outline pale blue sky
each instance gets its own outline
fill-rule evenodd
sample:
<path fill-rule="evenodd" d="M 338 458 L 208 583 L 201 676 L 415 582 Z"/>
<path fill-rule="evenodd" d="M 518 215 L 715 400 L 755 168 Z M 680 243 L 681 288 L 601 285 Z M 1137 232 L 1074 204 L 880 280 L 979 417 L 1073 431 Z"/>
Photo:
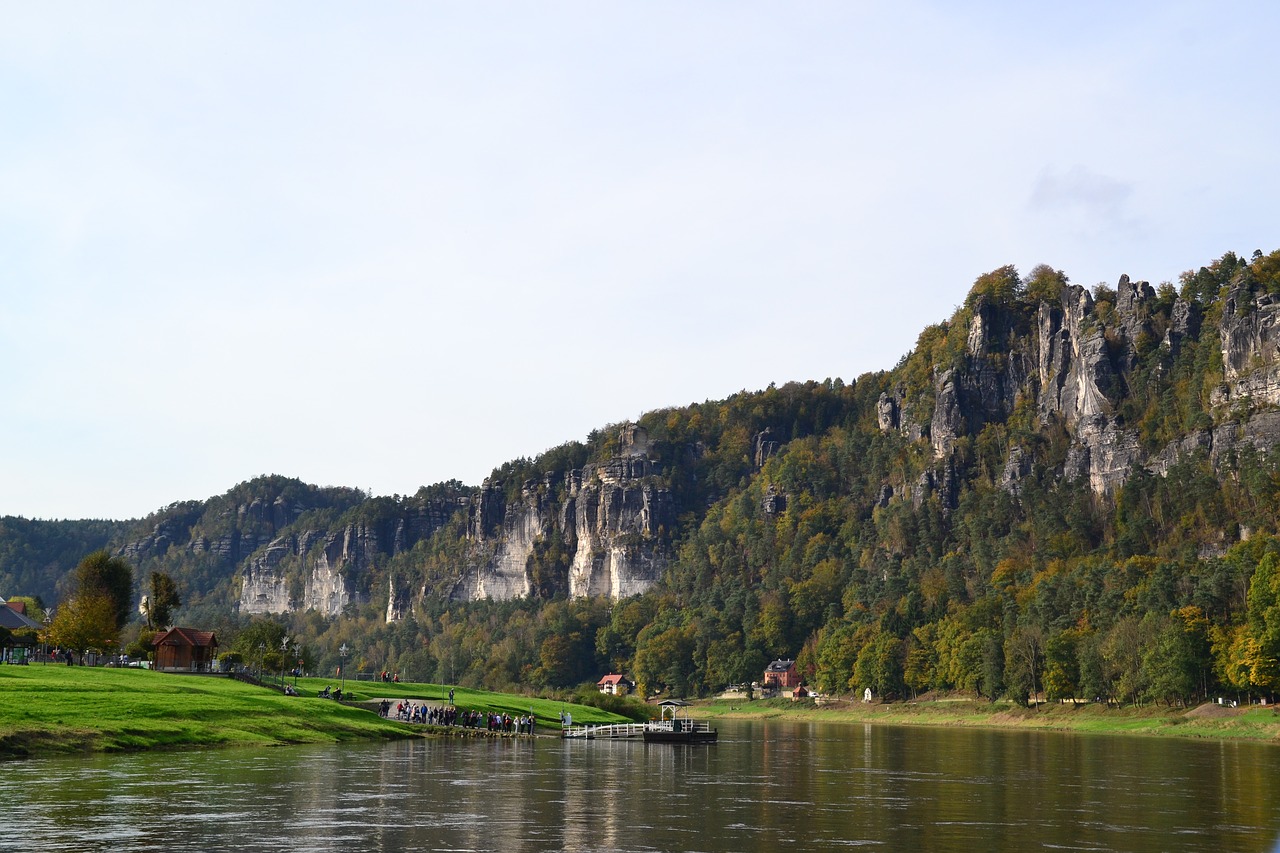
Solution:
<path fill-rule="evenodd" d="M 401 495 L 449 477 L 477 484 L 494 466 L 656 409 L 796 380 L 844 377 L 893 366 L 924 326 L 947 317 L 977 275 L 1001 265 L 1050 263 L 1086 286 L 1128 275 L 1158 283 L 1225 253 L 1280 248 L 1276 10 L 1271 3 L 979 4 L 846 2 L 764 3 L 0 3 L 0 394 L 0 513 L 46 518 L 138 517 L 175 500 L 204 499 L 265 472 Z"/>

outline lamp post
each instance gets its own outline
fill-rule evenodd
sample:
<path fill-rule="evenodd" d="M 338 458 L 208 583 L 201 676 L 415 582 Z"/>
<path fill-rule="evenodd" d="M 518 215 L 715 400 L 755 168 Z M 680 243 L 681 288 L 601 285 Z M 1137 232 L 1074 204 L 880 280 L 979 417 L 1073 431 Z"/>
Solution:
<path fill-rule="evenodd" d="M 299 644 L 295 642 L 293 649 L 294 658 L 297 662 L 297 666 L 294 670 L 294 686 L 296 689 L 299 671 L 302 662 L 299 656 Z"/>
<path fill-rule="evenodd" d="M 47 665 L 50 656 L 48 648 L 49 630 L 52 624 L 54 612 L 53 608 L 49 608 L 45 613 L 43 623 L 45 627 L 44 640 L 44 663 Z"/>
<path fill-rule="evenodd" d="M 284 681 L 283 670 L 285 663 L 288 658 L 289 641 L 290 637 L 286 636 L 282 639 L 281 646 L 281 665 L 280 678 L 281 684 L 283 687 Z"/>
<path fill-rule="evenodd" d="M 343 643 L 338 651 L 340 656 L 341 661 L 339 670 L 340 676 L 340 691 L 345 691 L 345 661 L 350 651 L 345 643 Z"/>
<path fill-rule="evenodd" d="M 257 672 L 259 680 L 261 683 L 265 658 L 265 650 L 266 646 L 264 642 L 260 642 L 258 646 L 259 654 L 259 666 Z"/>

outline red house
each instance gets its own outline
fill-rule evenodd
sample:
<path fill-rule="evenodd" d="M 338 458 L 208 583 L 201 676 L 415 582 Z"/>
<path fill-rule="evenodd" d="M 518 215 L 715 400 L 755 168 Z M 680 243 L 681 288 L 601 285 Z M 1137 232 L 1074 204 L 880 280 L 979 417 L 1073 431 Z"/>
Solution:
<path fill-rule="evenodd" d="M 767 689 L 775 689 L 782 690 L 793 689 L 801 684 L 801 679 L 796 669 L 794 660 L 786 659 L 779 659 L 772 662 L 766 667 L 762 684 Z"/>
<path fill-rule="evenodd" d="M 608 674 L 600 680 L 597 684 L 600 693 L 614 695 L 627 695 L 631 689 L 631 685 L 622 674 Z"/>
<path fill-rule="evenodd" d="M 218 646 L 215 633 L 187 628 L 175 627 L 155 635 L 153 641 L 156 657 L 154 669 L 162 671 L 177 672 L 208 672 L 213 670 Z"/>

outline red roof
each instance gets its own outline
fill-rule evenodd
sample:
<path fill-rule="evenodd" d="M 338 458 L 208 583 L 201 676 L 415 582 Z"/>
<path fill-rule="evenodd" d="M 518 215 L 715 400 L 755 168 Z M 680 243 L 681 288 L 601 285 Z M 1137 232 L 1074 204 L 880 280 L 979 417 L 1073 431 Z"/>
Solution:
<path fill-rule="evenodd" d="M 185 645 L 193 647 L 217 647 L 216 636 L 214 632 L 175 627 L 163 632 L 157 633 L 153 640 L 153 646 L 170 645 Z"/>
<path fill-rule="evenodd" d="M 610 684 L 617 685 L 624 681 L 624 676 L 617 674 L 609 674 L 604 677 L 598 682 L 598 686 Z"/>

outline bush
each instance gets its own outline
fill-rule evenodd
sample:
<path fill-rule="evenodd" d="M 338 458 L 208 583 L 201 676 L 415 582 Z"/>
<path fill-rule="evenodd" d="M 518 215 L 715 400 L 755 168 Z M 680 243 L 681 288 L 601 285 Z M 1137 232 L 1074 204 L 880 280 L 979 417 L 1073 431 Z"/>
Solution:
<path fill-rule="evenodd" d="M 571 701 L 577 704 L 586 705 L 623 716 L 638 722 L 648 721 L 653 715 L 652 708 L 636 697 L 611 695 L 601 693 L 592 685 L 583 685 L 574 692 Z"/>

